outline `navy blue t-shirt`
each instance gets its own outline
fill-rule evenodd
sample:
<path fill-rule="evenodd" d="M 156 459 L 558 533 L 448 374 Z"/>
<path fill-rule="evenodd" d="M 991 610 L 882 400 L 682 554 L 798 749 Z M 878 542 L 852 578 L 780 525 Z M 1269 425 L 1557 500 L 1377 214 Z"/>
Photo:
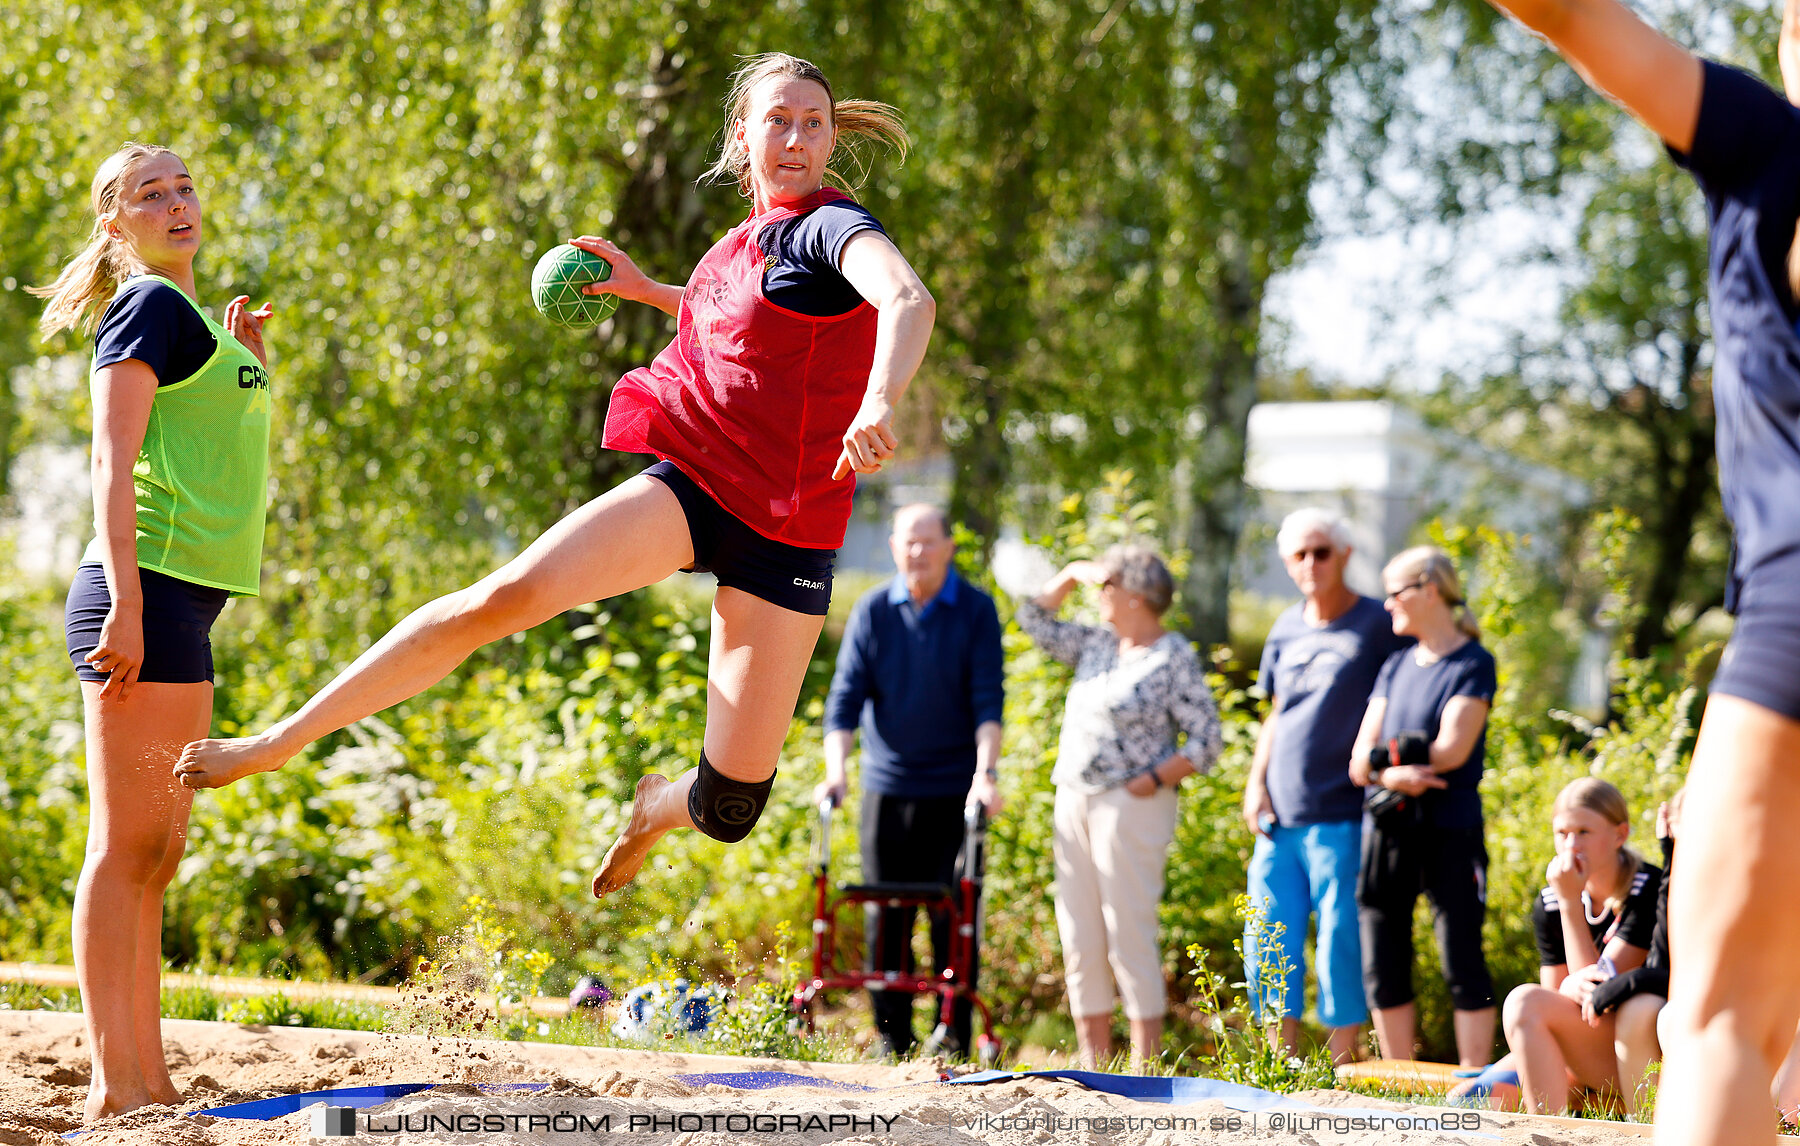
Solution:
<path fill-rule="evenodd" d="M 826 706 L 826 732 L 862 729 L 863 789 L 868 792 L 908 798 L 960 796 L 967 792 L 976 768 L 975 731 L 981 724 L 1003 719 L 1003 656 L 1000 626 L 994 600 L 950 571 L 941 590 L 921 609 L 915 608 L 901 576 L 858 599 L 848 620 Z"/>
<path fill-rule="evenodd" d="M 1491 703 L 1497 689 L 1496 668 L 1492 655 L 1476 640 L 1469 640 L 1454 652 L 1426 666 L 1419 665 L 1411 648 L 1392 653 L 1379 675 L 1370 697 L 1387 699 L 1380 737 L 1383 744 L 1403 731 L 1423 731 L 1431 741 L 1437 738 L 1444 710 L 1454 697 L 1465 696 Z M 1444 828 L 1479 828 L 1483 822 L 1478 787 L 1484 765 L 1486 720 L 1463 766 L 1441 775 L 1447 786 L 1443 789 L 1428 789 L 1420 799 L 1425 822 Z"/>
<path fill-rule="evenodd" d="M 840 260 L 845 243 L 859 231 L 872 230 L 885 234 L 884 228 L 866 208 L 849 200 L 838 200 L 822 205 L 802 215 L 763 226 L 757 237 L 758 245 L 772 262 L 766 266 L 763 283 L 765 298 L 778 306 L 811 317 L 830 317 L 849 313 L 865 300 L 841 273 Z"/>
<path fill-rule="evenodd" d="M 1413 641 L 1393 633 L 1390 616 L 1379 601 L 1361 596 L 1349 610 L 1320 628 L 1306 622 L 1303 602 L 1281 613 L 1265 641 L 1258 682 L 1276 707 L 1273 748 L 1265 780 L 1277 819 L 1285 825 L 1355 820 L 1362 814 L 1363 794 L 1348 777 L 1350 756 L 1375 680 L 1390 655 Z"/>
<path fill-rule="evenodd" d="M 1772 89 L 1745 72 L 1705 60 L 1700 112 L 1690 153 L 1669 150 L 1677 162 L 1694 173 L 1710 207 L 1710 311 L 1715 343 L 1713 396 L 1717 417 L 1717 454 L 1723 505 L 1734 527 L 1736 551 L 1726 605 L 1734 611 L 1745 579 L 1764 562 L 1800 544 L 1800 337 L 1794 330 L 1796 307 L 1784 269 L 1800 211 L 1800 112 Z"/>
<path fill-rule="evenodd" d="M 182 382 L 200 370 L 216 351 L 216 339 L 191 302 L 176 289 L 154 279 L 141 279 L 126 286 L 107 307 L 97 328 L 94 366 L 98 368 L 130 359 L 145 362 L 157 376 L 159 387 Z"/>

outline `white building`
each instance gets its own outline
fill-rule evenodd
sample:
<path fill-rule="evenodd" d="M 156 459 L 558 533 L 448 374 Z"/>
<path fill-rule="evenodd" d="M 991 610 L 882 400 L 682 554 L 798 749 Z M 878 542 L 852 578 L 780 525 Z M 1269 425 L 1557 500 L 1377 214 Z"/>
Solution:
<path fill-rule="evenodd" d="M 1430 426 L 1408 409 L 1387 401 L 1262 403 L 1249 415 L 1246 481 L 1256 494 L 1256 506 L 1242 542 L 1238 584 L 1249 592 L 1285 599 L 1296 595 L 1274 549 L 1274 531 L 1287 513 L 1307 505 L 1337 509 L 1351 521 L 1358 540 L 1348 579 L 1360 591 L 1373 594 L 1379 587 L 1379 570 L 1387 558 L 1410 542 L 1419 523 L 1440 516 L 1521 534 L 1551 537 L 1565 511 L 1586 504 L 1590 496 L 1584 484 L 1559 471 L 1527 463 Z"/>

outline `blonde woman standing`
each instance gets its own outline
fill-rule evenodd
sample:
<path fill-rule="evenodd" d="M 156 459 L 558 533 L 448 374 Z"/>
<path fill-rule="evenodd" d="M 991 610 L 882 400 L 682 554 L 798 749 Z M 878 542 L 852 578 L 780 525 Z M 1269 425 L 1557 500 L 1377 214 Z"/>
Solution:
<path fill-rule="evenodd" d="M 213 788 L 280 767 L 310 742 L 410 697 L 440 680 L 475 649 L 584 604 L 647 586 L 679 571 L 716 573 L 704 742 L 696 767 L 673 780 L 650 774 L 639 780 L 630 821 L 592 880 L 598 896 L 634 879 L 655 842 L 673 828 L 695 828 L 726 843 L 744 839 L 761 815 L 829 601 L 834 557 L 847 529 L 855 474 L 878 471 L 896 452 L 892 413 L 922 360 L 936 315 L 931 296 L 872 214 L 826 183 L 840 138 L 865 137 L 904 150 L 909 140 L 892 107 L 835 98 L 822 71 L 807 61 L 776 53 L 752 58 L 736 75 L 727 100 L 726 143 L 713 173 L 736 180 L 752 213 L 707 252 L 684 288 L 651 279 L 615 244 L 588 236 L 574 241 L 612 262 L 611 278 L 586 289 L 656 306 L 678 320 L 678 336 L 652 363 L 621 378 L 611 398 L 603 444 L 662 460 L 561 520 L 500 570 L 413 612 L 296 712 L 257 736 L 189 744 L 176 771 L 188 788 Z"/>
<path fill-rule="evenodd" d="M 86 855 L 73 906 L 73 944 L 93 1067 L 85 1113 L 89 1121 L 151 1104 L 180 1102 L 164 1060 L 159 1026 L 163 896 L 184 851 L 191 794 L 170 775 L 181 744 L 209 731 L 214 685 L 209 629 L 229 596 L 257 594 L 264 525 L 270 402 L 262 329 L 270 310 L 250 311 L 242 295 L 226 305 L 221 325 L 199 307 L 193 264 L 203 238 L 202 208 L 194 181 L 181 158 L 166 148 L 130 142 L 104 161 L 92 182 L 91 203 L 96 219 L 88 245 L 49 286 L 31 290 L 48 301 L 39 329 L 47 337 L 64 330 L 94 328 L 92 473 L 96 533 L 71 584 L 65 619 L 67 646 L 83 691 L 90 815 Z"/>
<path fill-rule="evenodd" d="M 1350 778 L 1366 790 L 1363 853 L 1357 893 L 1366 989 L 1383 1058 L 1412 1058 L 1415 1027 L 1412 920 L 1420 892 L 1432 902 L 1441 957 L 1454 1008 L 1455 1036 L 1462 1067 L 1483 1067 L 1490 1061 L 1496 1016 L 1493 986 L 1481 947 L 1487 864 L 1478 787 L 1484 764 L 1486 719 L 1496 690 L 1495 662 L 1479 640 L 1479 629 L 1448 556 L 1433 546 L 1421 546 L 1399 553 L 1384 569 L 1385 602 L 1396 635 L 1415 637 L 1416 645 L 1392 654 L 1378 676 L 1353 751 Z"/>

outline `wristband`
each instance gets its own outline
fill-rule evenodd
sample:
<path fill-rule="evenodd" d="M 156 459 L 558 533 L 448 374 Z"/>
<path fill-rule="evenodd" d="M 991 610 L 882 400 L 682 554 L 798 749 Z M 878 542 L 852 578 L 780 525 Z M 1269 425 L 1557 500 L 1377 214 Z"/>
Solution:
<path fill-rule="evenodd" d="M 1147 772 L 1153 783 L 1155 789 L 1160 789 L 1164 787 L 1165 783 L 1157 772 L 1155 766 L 1152 766 Z"/>

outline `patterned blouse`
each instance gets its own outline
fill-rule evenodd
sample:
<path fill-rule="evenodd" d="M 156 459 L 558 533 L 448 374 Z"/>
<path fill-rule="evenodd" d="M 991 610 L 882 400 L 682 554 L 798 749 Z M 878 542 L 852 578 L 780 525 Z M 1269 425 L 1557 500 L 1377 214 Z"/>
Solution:
<path fill-rule="evenodd" d="M 1050 657 L 1074 667 L 1076 676 L 1068 691 L 1053 781 L 1091 795 L 1120 786 L 1179 751 L 1202 772 L 1209 771 L 1222 749 L 1221 727 L 1215 702 L 1191 643 L 1176 632 L 1165 633 L 1153 646 L 1121 652 L 1118 635 L 1112 628 L 1062 621 L 1029 600 L 1018 607 L 1016 621 Z M 1178 745 L 1177 732 L 1186 733 L 1186 745 Z"/>

